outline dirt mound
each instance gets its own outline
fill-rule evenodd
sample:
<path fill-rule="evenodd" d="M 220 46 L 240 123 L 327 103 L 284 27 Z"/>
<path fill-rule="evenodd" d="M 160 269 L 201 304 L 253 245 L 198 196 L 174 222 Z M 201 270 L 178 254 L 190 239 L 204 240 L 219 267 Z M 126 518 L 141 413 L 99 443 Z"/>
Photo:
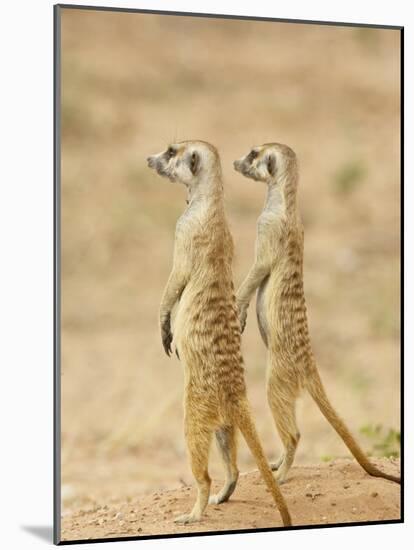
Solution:
<path fill-rule="evenodd" d="M 124 501 L 112 499 L 109 504 L 94 502 L 89 506 L 73 512 L 68 511 L 62 521 L 62 540 L 70 540 L 157 535 L 161 534 L 234 530 L 281 527 L 281 519 L 258 471 L 241 474 L 236 491 L 228 503 L 209 506 L 201 522 L 188 526 L 176 525 L 173 521 L 175 516 L 188 511 L 194 502 L 196 488 L 186 486 Z M 328 463 L 311 466 L 300 466 L 292 468 L 288 481 L 281 487 L 287 500 L 294 525 L 307 525 L 388 520 L 398 520 L 400 516 L 400 486 L 392 482 L 368 476 L 356 463 L 350 460 L 340 459 Z M 376 459 L 374 463 L 388 473 L 399 474 L 399 461 L 392 459 Z M 213 491 L 217 490 L 220 484 L 216 479 L 213 483 Z"/>

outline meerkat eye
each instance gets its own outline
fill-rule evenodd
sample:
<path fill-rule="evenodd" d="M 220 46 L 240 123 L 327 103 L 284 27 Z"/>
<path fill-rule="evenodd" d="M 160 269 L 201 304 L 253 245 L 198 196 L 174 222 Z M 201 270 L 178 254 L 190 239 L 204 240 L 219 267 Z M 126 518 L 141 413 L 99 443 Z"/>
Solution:
<path fill-rule="evenodd" d="M 250 163 L 251 162 L 258 157 L 258 152 L 252 149 L 248 155 L 247 159 Z"/>
<path fill-rule="evenodd" d="M 174 157 L 176 153 L 174 149 L 171 147 L 169 147 L 167 151 L 167 157 L 170 158 Z"/>

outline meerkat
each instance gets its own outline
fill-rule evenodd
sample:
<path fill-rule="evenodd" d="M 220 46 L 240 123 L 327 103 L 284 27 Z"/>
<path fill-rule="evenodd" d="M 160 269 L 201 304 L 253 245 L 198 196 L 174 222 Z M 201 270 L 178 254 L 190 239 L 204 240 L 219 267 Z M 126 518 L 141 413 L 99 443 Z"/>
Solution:
<path fill-rule="evenodd" d="M 284 447 L 284 452 L 276 464 L 271 464 L 272 470 L 277 470 L 276 479 L 283 483 L 293 462 L 300 435 L 297 425 L 295 411 L 296 401 L 303 388 L 308 391 L 325 417 L 334 428 L 363 469 L 369 474 L 400 483 L 400 478 L 382 472 L 371 463 L 329 401 L 320 377 L 310 343 L 303 283 L 303 251 L 304 231 L 297 206 L 298 166 L 296 155 L 287 145 L 271 143 L 255 147 L 245 156 L 234 162 L 234 168 L 244 176 L 267 184 L 267 196 L 263 211 L 258 219 L 255 258 L 255 262 L 236 294 L 236 299 L 242 333 L 245 327 L 248 306 L 257 288 L 256 312 L 260 334 L 268 351 L 267 392 L 268 400 L 276 426 Z"/>
<path fill-rule="evenodd" d="M 280 512 L 285 526 L 292 525 L 287 505 L 265 457 L 254 425 L 246 392 L 243 361 L 241 353 L 241 335 L 237 312 L 232 275 L 233 242 L 225 216 L 221 167 L 218 152 L 212 145 L 201 141 L 185 141 L 168 146 L 167 151 L 148 157 L 148 165 L 160 175 L 185 185 L 188 191 L 187 208 L 176 224 L 173 265 L 162 299 L 160 309 L 160 323 L 162 344 L 169 357 L 174 347 L 184 365 L 185 385 L 184 397 L 185 435 L 193 474 L 198 486 L 198 495 L 192 511 L 177 518 L 176 522 L 185 524 L 199 521 L 209 501 L 211 482 L 208 471 L 209 450 L 214 433 L 226 471 L 226 481 L 220 492 L 210 498 L 211 504 L 227 501 L 235 489 L 238 477 L 236 433 L 239 428 L 244 437 Z M 174 323 L 170 322 L 174 305 L 176 309 Z"/>

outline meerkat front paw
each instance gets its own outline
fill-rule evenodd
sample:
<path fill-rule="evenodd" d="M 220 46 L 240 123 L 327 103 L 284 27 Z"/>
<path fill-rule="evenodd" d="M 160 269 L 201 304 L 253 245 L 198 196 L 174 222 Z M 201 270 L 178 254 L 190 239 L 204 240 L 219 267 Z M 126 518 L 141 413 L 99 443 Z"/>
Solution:
<path fill-rule="evenodd" d="M 240 324 L 241 332 L 243 333 L 244 330 L 246 325 L 247 315 L 247 309 L 246 309 L 239 307 L 239 313 L 238 315 Z"/>
<path fill-rule="evenodd" d="M 246 321 L 247 315 L 240 321 L 241 331 L 241 333 L 243 333 L 246 325 Z"/>
<path fill-rule="evenodd" d="M 169 357 L 172 352 L 171 345 L 173 338 L 173 336 L 171 330 L 171 326 L 170 315 L 169 315 L 164 319 L 162 320 L 161 325 L 161 334 L 162 342 L 165 352 Z"/>

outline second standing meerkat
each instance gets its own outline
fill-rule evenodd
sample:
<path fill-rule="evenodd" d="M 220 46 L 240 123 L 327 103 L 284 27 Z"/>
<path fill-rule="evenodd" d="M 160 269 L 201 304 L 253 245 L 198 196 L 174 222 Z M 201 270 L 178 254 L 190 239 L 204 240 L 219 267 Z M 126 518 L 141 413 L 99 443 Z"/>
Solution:
<path fill-rule="evenodd" d="M 325 417 L 335 429 L 356 459 L 368 474 L 400 483 L 400 478 L 381 471 L 371 463 L 329 401 L 318 372 L 309 337 L 303 282 L 303 246 L 304 232 L 296 202 L 298 178 L 298 165 L 295 153 L 286 145 L 275 143 L 255 147 L 245 156 L 234 162 L 234 168 L 245 176 L 266 183 L 268 187 L 266 202 L 257 224 L 256 255 L 255 262 L 237 293 L 237 302 L 242 332 L 246 323 L 247 309 L 253 295 L 257 289 L 257 317 L 260 333 L 267 348 L 269 361 L 267 385 L 268 399 L 275 423 L 284 446 L 284 453 L 272 468 L 278 470 L 277 479 L 283 483 L 293 462 L 300 436 L 295 413 L 296 401 L 302 388 L 307 389 Z"/>
<path fill-rule="evenodd" d="M 199 521 L 208 502 L 211 482 L 208 471 L 208 461 L 211 442 L 214 433 L 226 468 L 226 481 L 221 491 L 210 499 L 214 503 L 226 502 L 234 490 L 238 479 L 236 433 L 240 429 L 257 463 L 259 469 L 278 507 L 285 526 L 292 524 L 287 506 L 265 457 L 253 423 L 246 392 L 243 361 L 240 349 L 241 339 L 232 276 L 233 243 L 224 212 L 223 188 L 219 155 L 213 145 L 200 141 L 187 141 L 170 145 L 166 151 L 148 158 L 148 165 L 160 175 L 184 184 L 188 190 L 188 207 L 176 224 L 173 266 L 161 303 L 160 318 L 162 341 L 166 352 L 169 356 L 174 345 L 184 366 L 185 382 L 185 433 L 192 471 L 198 485 L 198 495 L 193 511 L 176 519 L 181 523 Z M 172 329 L 171 315 L 173 307 L 177 306 L 174 325 Z"/>

